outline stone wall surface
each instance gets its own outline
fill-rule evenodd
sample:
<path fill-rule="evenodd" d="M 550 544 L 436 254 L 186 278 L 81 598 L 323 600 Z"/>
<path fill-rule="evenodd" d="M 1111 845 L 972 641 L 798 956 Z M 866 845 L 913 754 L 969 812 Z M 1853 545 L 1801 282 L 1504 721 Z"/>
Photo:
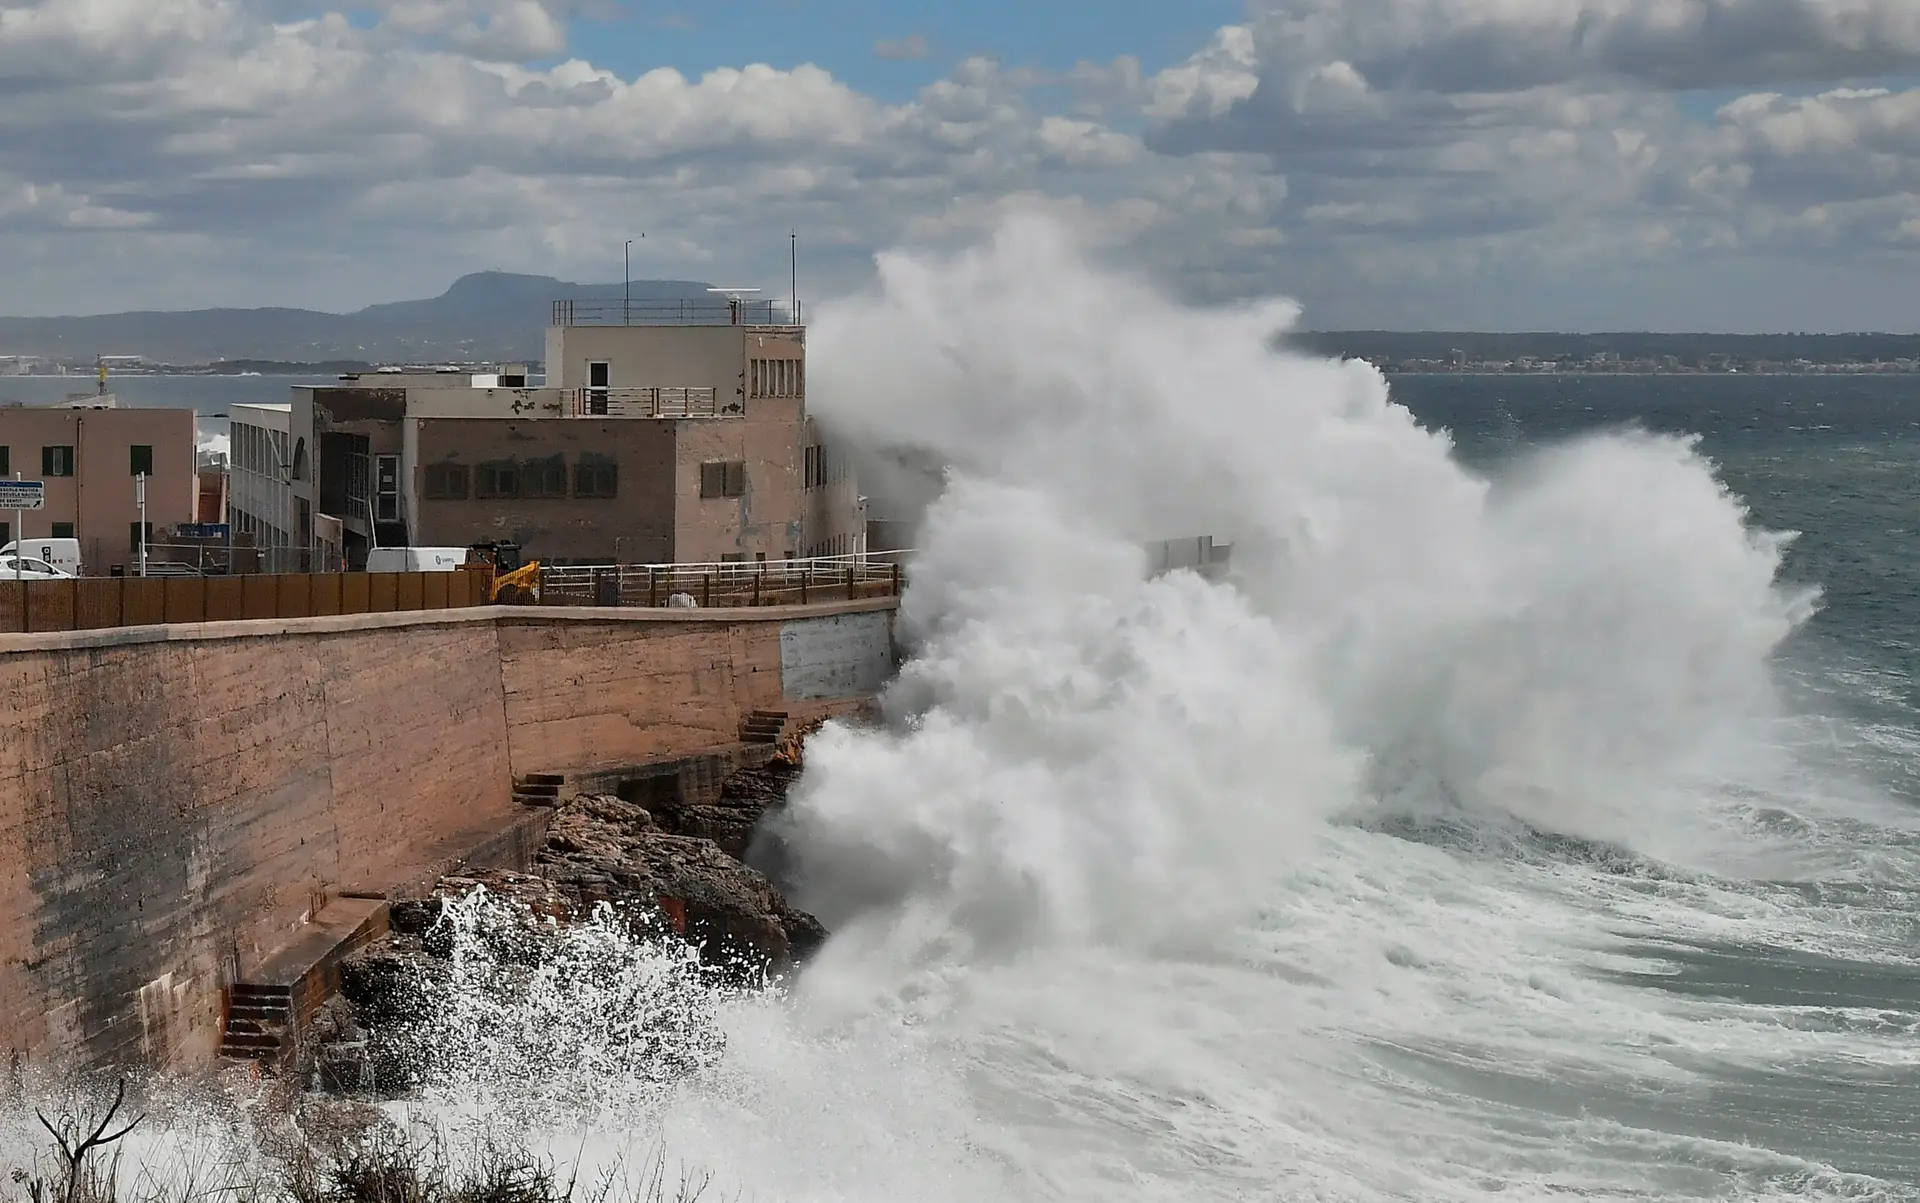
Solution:
<path fill-rule="evenodd" d="M 817 688 L 786 706 L 780 633 L 797 611 L 529 611 L 493 608 L 0 637 L 0 1047 L 27 1061 L 71 1065 L 133 1060 L 176 1066 L 208 1061 L 218 1044 L 222 991 L 293 942 L 332 897 L 391 894 L 457 860 L 513 823 L 512 774 L 642 763 L 732 743 L 753 708 L 819 709 Z M 805 608 L 823 618 L 892 606 L 889 600 Z M 870 665 L 873 647 L 847 653 Z"/>
<path fill-rule="evenodd" d="M 287 636 L 46 649 L 0 656 L 0 855 L 5 923 L 0 939 L 0 1028 L 10 1028 L 8 1045 L 34 1060 L 101 1062 L 137 1055 L 163 1064 L 207 1055 L 217 1043 L 218 985 L 245 973 L 289 939 L 328 895 L 399 879 L 430 849 L 431 837 L 492 830 L 511 815 L 495 633 L 491 622 Z"/>

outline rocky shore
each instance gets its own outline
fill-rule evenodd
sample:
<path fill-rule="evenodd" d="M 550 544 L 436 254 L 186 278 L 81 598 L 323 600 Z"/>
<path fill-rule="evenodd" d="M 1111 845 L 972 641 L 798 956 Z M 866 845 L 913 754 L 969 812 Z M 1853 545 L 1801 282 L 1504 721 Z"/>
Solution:
<path fill-rule="evenodd" d="M 799 769 L 798 741 L 764 766 L 734 771 L 711 802 L 655 801 L 652 809 L 611 795 L 582 795 L 560 802 L 528 872 L 468 871 L 442 878 L 427 898 L 392 904 L 391 933 L 342 964 L 340 995 L 325 1007 L 304 1042 L 316 1084 L 330 1090 L 387 1092 L 402 1087 L 412 1055 L 404 1046 L 439 1005 L 435 984 L 447 982 L 456 937 L 453 920 L 458 901 L 480 891 L 507 904 L 510 931 L 489 933 L 489 953 L 508 965 L 536 965 L 555 930 L 585 923 L 604 905 L 634 937 L 647 941 L 679 939 L 698 952 L 699 971 L 722 981 L 749 983 L 786 973 L 813 953 L 828 936 L 818 919 L 792 906 L 770 880 L 743 859 L 764 816 L 782 805 Z"/>

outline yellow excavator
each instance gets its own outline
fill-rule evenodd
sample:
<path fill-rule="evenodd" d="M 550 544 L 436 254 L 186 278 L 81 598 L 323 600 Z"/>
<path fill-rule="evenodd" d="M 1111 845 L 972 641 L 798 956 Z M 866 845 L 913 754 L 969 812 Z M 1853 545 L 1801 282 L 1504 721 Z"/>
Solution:
<path fill-rule="evenodd" d="M 521 563 L 518 544 L 499 541 L 482 541 L 469 546 L 463 569 L 483 574 L 490 603 L 512 605 L 537 604 L 540 599 L 541 569 L 538 560 Z"/>

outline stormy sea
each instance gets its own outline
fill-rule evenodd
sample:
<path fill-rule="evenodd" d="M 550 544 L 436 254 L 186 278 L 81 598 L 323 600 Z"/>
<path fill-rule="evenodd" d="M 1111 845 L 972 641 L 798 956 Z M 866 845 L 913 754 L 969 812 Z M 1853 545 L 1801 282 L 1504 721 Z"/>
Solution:
<path fill-rule="evenodd" d="M 781 828 L 794 896 L 836 934 L 796 979 L 760 989 L 706 986 L 676 970 L 678 954 L 599 930 L 578 935 L 578 966 L 505 1006 L 487 997 L 485 946 L 467 950 L 474 1000 L 445 1017 L 441 1076 L 393 1111 L 446 1130 L 500 1124 L 567 1165 L 659 1164 L 709 1180 L 714 1197 L 780 1201 L 1181 1200 L 1920 1200 L 1920 377 L 1385 377 L 1287 351 L 1290 303 L 1193 308 L 1082 253 L 1056 228 L 1018 221 L 967 252 L 885 255 L 872 290 L 823 311 L 810 336 L 814 410 L 865 447 L 919 449 L 949 468 L 927 505 L 901 621 L 911 654 L 875 727 L 830 726 L 815 737 Z M 157 1123 L 127 1139 L 129 1159 L 174 1174 L 232 1134 L 211 1114 Z M 1199 533 L 1233 546 L 1226 576 L 1149 572 L 1142 543 Z M 636 1051 L 603 1021 L 638 1001 L 677 1018 Z"/>

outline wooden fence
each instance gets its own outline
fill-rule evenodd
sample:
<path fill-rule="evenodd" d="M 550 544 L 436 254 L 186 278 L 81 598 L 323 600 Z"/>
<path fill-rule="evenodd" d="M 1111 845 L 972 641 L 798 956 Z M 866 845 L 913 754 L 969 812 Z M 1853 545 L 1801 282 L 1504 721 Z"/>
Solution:
<path fill-rule="evenodd" d="M 126 578 L 84 578 L 36 581 L 0 580 L 0 633 L 51 632 L 162 624 L 429 610 L 484 604 L 488 582 L 486 574 L 458 571 L 431 573 L 372 573 L 268 574 L 212 577 Z"/>

